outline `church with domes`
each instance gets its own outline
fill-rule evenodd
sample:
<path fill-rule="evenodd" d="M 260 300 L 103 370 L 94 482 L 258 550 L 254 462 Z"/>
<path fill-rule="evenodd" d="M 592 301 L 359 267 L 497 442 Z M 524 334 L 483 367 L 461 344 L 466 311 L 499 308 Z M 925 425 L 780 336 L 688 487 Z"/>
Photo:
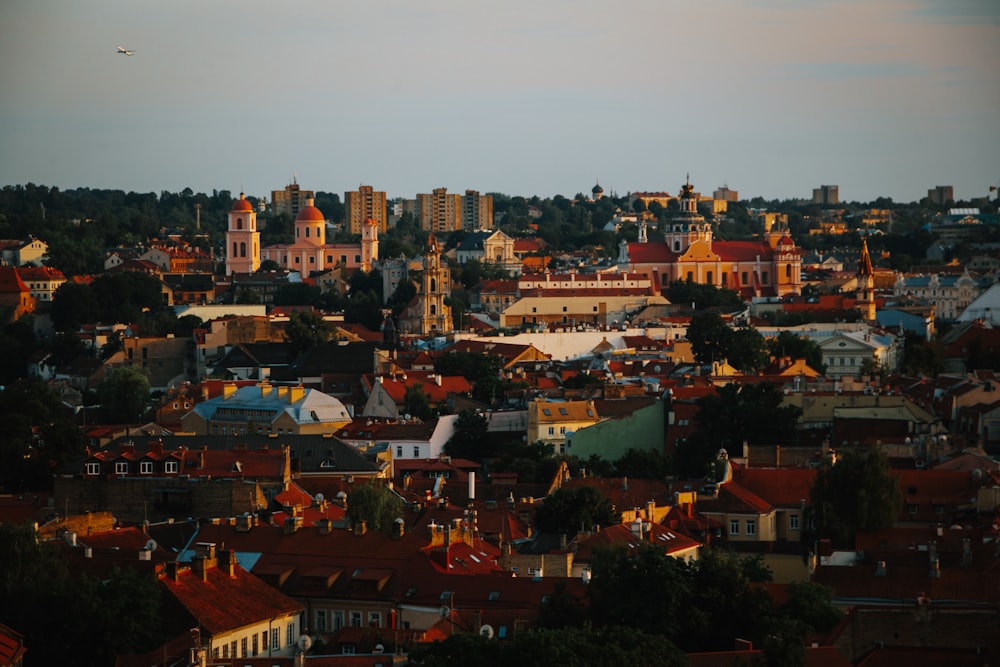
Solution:
<path fill-rule="evenodd" d="M 761 240 L 726 241 L 714 239 L 712 227 L 697 210 L 698 199 L 689 181 L 682 186 L 679 198 L 680 212 L 666 224 L 663 241 L 647 241 L 645 224 L 641 223 L 639 241 L 630 243 L 622 242 L 619 255 L 619 266 L 625 271 L 648 275 L 659 289 L 666 290 L 673 281 L 686 281 L 733 290 L 746 300 L 754 298 L 779 297 L 801 293 L 801 252 L 785 229 L 770 229 Z"/>
<path fill-rule="evenodd" d="M 294 237 L 291 243 L 271 245 L 260 249 L 260 234 L 257 228 L 256 214 L 242 193 L 230 211 L 226 239 L 227 256 L 226 263 L 227 274 L 256 272 L 262 261 L 272 260 L 283 269 L 299 272 L 305 278 L 336 268 L 369 272 L 378 258 L 378 224 L 369 220 L 362 227 L 362 244 L 331 244 L 326 242 L 326 218 L 310 198 L 299 211 L 294 222 Z"/>

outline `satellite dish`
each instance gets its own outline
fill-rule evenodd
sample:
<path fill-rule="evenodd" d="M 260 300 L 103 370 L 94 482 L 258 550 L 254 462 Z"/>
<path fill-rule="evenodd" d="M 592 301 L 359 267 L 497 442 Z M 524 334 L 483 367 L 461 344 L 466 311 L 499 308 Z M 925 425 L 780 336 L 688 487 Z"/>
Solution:
<path fill-rule="evenodd" d="M 381 644 L 376 644 L 373 648 L 373 653 L 376 654 L 383 654 L 385 649 L 384 650 L 384 645 L 380 643 Z"/>
<path fill-rule="evenodd" d="M 480 635 L 488 639 L 492 639 L 494 636 L 494 629 L 490 624 L 485 624 L 480 627 L 479 632 Z"/>
<path fill-rule="evenodd" d="M 325 499 L 324 495 L 321 492 L 316 494 L 315 499 L 318 502 L 322 503 Z"/>
<path fill-rule="evenodd" d="M 310 636 L 306 634 L 301 634 L 297 641 L 298 648 L 303 652 L 307 652 L 312 645 L 312 640 Z"/>
<path fill-rule="evenodd" d="M 445 618 L 449 616 L 450 614 L 450 608 L 447 606 L 444 606 L 440 607 L 439 612 L 440 617 Z"/>
<path fill-rule="evenodd" d="M 157 544 L 155 540 L 151 539 L 149 540 L 148 540 L 144 548 L 147 551 L 153 551 L 157 548 Z"/>

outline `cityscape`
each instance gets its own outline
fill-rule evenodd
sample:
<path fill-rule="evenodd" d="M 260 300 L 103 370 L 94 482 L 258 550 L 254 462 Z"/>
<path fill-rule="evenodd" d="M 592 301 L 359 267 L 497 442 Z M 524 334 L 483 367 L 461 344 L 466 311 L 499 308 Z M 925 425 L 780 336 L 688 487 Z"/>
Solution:
<path fill-rule="evenodd" d="M 1000 176 L 1000 6 L 990 0 L 683 2 L 672 0 L 474 3 L 398 0 L 318 2 L 156 3 L 7 0 L 0 7 L 0 620 L 0 667 L 68 665 L 128 667 L 355 667 L 454 666 L 879 667 L 900 664 L 987 667 L 1000 655 Z"/>
<path fill-rule="evenodd" d="M 45 664 L 68 655 L 81 665 L 257 664 L 324 665 L 563 663 L 869 665 L 906 655 L 953 664 L 986 665 L 995 651 L 1000 543 L 1000 399 L 995 395 L 1000 356 L 997 196 L 955 202 L 952 186 L 933 186 L 919 202 L 841 202 L 838 185 L 820 185 L 802 200 L 766 201 L 723 185 L 704 195 L 689 175 L 671 191 L 606 193 L 598 180 L 572 199 L 437 189 L 408 200 L 365 185 L 342 195 L 305 188 L 294 176 L 264 196 L 54 188 L 32 185 L 3 187 L 0 281 L 4 319 L 0 524 L 4 581 L 0 618 L 6 664 Z M 42 640 L 52 623 L 74 629 Z"/>

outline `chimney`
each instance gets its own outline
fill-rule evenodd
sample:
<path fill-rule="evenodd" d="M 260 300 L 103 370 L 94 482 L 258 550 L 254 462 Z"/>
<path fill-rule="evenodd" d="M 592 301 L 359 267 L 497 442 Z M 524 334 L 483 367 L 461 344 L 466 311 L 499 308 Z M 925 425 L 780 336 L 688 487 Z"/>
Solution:
<path fill-rule="evenodd" d="M 192 569 L 194 572 L 203 582 L 207 582 L 208 570 L 211 564 L 208 558 L 203 556 L 198 556 L 192 562 Z"/>
<path fill-rule="evenodd" d="M 642 519 L 637 516 L 635 520 L 631 524 L 631 531 L 633 535 L 641 539 L 642 539 L 643 535 L 643 531 L 644 527 Z"/>
<path fill-rule="evenodd" d="M 468 496 L 470 502 L 475 500 L 476 483 L 475 480 L 475 471 L 470 471 L 468 479 Z"/>
<path fill-rule="evenodd" d="M 292 534 L 298 531 L 302 527 L 303 519 L 301 516 L 290 516 L 285 518 L 283 528 L 283 534 L 286 535 Z"/>
<path fill-rule="evenodd" d="M 656 505 L 655 501 L 651 500 L 646 503 L 646 521 L 650 522 L 654 521 L 654 514 Z"/>
<path fill-rule="evenodd" d="M 237 561 L 235 553 L 231 550 L 219 550 L 218 568 L 230 577 L 235 577 L 235 566 Z"/>
<path fill-rule="evenodd" d="M 199 452 L 198 459 L 198 469 L 202 471 L 205 467 L 205 453 L 207 450 L 207 446 L 203 446 L 201 451 Z"/>
<path fill-rule="evenodd" d="M 166 563 L 166 573 L 167 577 L 175 582 L 179 581 L 180 568 L 179 564 L 175 561 L 170 561 Z"/>

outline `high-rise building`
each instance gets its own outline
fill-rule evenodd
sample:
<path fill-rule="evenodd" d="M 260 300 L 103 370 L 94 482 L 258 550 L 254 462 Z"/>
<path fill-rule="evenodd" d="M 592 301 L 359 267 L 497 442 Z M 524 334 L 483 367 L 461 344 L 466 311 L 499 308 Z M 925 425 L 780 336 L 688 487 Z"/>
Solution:
<path fill-rule="evenodd" d="M 228 215 L 228 225 L 226 235 L 226 272 L 228 276 L 236 273 L 255 273 L 260 266 L 261 261 L 260 248 L 260 234 L 257 228 L 256 214 L 250 202 L 246 200 L 244 194 L 240 192 L 240 198 L 234 202 L 233 206 Z"/>
<path fill-rule="evenodd" d="M 375 220 L 381 232 L 387 232 L 387 206 L 386 193 L 382 191 L 374 191 L 372 186 L 360 185 L 358 190 L 345 192 L 345 208 L 347 220 L 347 229 L 353 234 L 362 234 L 364 223 L 368 220 Z"/>
<path fill-rule="evenodd" d="M 737 202 L 739 199 L 738 191 L 729 189 L 728 186 L 723 186 L 714 191 L 712 199 L 729 202 Z"/>
<path fill-rule="evenodd" d="M 463 228 L 468 231 L 481 231 L 493 229 L 493 200 L 491 195 L 482 195 L 476 190 L 466 190 L 462 200 L 462 220 Z"/>
<path fill-rule="evenodd" d="M 417 194 L 415 214 L 422 230 L 435 234 L 440 233 L 447 234 L 463 229 L 462 210 L 462 196 L 448 193 L 446 188 L 436 188 L 429 194 Z"/>
<path fill-rule="evenodd" d="M 818 188 L 813 188 L 813 203 L 828 205 L 834 205 L 839 204 L 839 185 L 822 185 Z"/>
<path fill-rule="evenodd" d="M 954 203 L 954 190 L 953 186 L 937 186 L 928 190 L 928 198 L 932 205 L 943 206 L 950 202 Z"/>
<path fill-rule="evenodd" d="M 297 217 L 300 210 L 308 205 L 310 200 L 315 200 L 315 195 L 313 191 L 301 189 L 294 176 L 293 181 L 282 190 L 272 190 L 272 214 L 275 215 L 287 214 L 293 218 Z"/>

